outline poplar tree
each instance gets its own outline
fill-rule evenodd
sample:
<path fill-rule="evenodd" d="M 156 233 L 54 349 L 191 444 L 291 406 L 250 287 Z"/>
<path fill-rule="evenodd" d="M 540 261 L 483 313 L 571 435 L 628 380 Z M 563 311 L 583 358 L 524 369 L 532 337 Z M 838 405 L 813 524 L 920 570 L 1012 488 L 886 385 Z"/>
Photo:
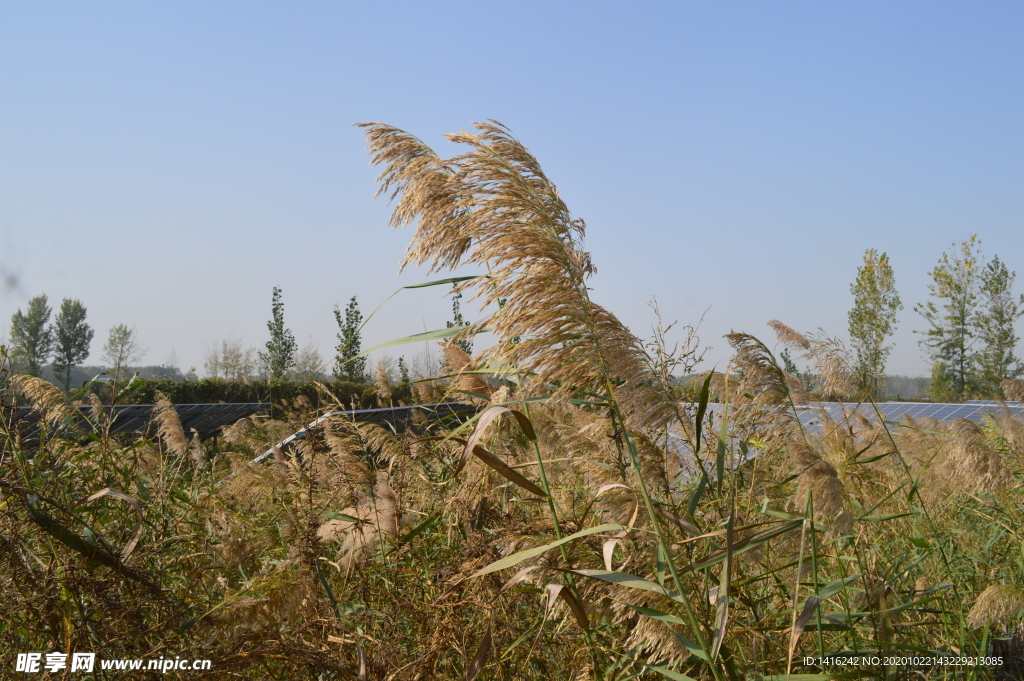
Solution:
<path fill-rule="evenodd" d="M 47 295 L 41 294 L 29 300 L 26 312 L 23 314 L 20 308 L 12 315 L 10 335 L 10 354 L 16 370 L 27 375 L 39 376 L 51 353 L 53 345 L 53 332 L 49 324 L 51 310 L 47 303 Z"/>
<path fill-rule="evenodd" d="M 1018 378 L 1024 371 L 1024 367 L 1014 351 L 1019 340 L 1013 325 L 1024 313 L 1024 294 L 1015 299 L 1012 291 L 1016 273 L 1009 270 L 997 255 L 981 271 L 980 280 L 981 309 L 975 319 L 976 334 L 981 346 L 977 354 L 977 382 L 981 394 L 993 398 L 1001 397 L 1000 383 L 1005 380 Z"/>
<path fill-rule="evenodd" d="M 856 280 L 851 286 L 855 306 L 848 312 L 849 332 L 856 357 L 856 375 L 859 390 L 868 395 L 878 395 L 883 387 L 885 363 L 891 351 L 891 346 L 885 343 L 895 330 L 897 313 L 904 308 L 895 287 L 895 278 L 886 253 L 879 254 L 875 249 L 869 249 L 864 253 L 862 266 L 858 268 Z"/>
<path fill-rule="evenodd" d="M 461 304 L 462 292 L 453 293 L 452 299 L 453 321 L 446 322 L 447 328 L 460 328 L 470 325 L 465 319 L 461 311 Z M 467 338 L 452 341 L 468 355 L 473 355 L 473 342 Z"/>
<path fill-rule="evenodd" d="M 915 306 L 915 310 L 928 322 L 929 328 L 918 332 L 926 336 L 919 343 L 925 348 L 933 363 L 932 382 L 932 396 L 936 401 L 949 400 L 963 401 L 977 388 L 973 345 L 977 335 L 977 306 L 982 284 L 982 272 L 979 237 L 975 233 L 966 241 L 951 246 L 952 254 L 944 252 L 935 268 L 929 273 L 932 279 L 928 289 L 933 300 Z"/>
<path fill-rule="evenodd" d="M 274 286 L 272 294 L 272 317 L 267 325 L 270 332 L 270 338 L 266 344 L 266 352 L 259 352 L 260 359 L 267 369 L 268 379 L 271 383 L 279 383 L 290 369 L 294 366 L 297 346 L 294 336 L 290 330 L 285 327 L 284 318 L 284 306 L 281 300 L 281 289 Z"/>
<path fill-rule="evenodd" d="M 367 357 L 355 357 L 361 353 L 361 329 L 363 318 L 358 305 L 357 298 L 353 296 L 346 307 L 343 315 L 339 307 L 335 306 L 334 313 L 339 329 L 337 336 L 339 342 L 336 348 L 337 353 L 333 374 L 337 380 L 361 383 L 367 380 L 366 371 Z"/>
<path fill-rule="evenodd" d="M 66 298 L 62 301 L 60 310 L 56 318 L 53 331 L 54 345 L 53 370 L 62 381 L 65 392 L 69 391 L 72 369 L 82 363 L 88 356 L 91 343 L 95 332 L 86 322 L 86 307 L 78 300 Z"/>

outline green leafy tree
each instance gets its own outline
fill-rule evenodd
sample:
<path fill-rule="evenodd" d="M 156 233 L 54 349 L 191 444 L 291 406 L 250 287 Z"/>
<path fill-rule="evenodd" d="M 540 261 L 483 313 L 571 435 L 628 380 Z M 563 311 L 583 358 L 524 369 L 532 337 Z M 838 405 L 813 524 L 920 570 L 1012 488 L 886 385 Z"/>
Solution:
<path fill-rule="evenodd" d="M 126 368 L 138 362 L 144 357 L 146 350 L 140 343 L 137 330 L 124 324 L 120 324 L 111 328 L 108 335 L 108 339 L 104 346 L 102 359 L 112 370 L 116 383 L 121 381 Z"/>
<path fill-rule="evenodd" d="M 398 360 L 398 367 L 400 380 L 402 385 L 408 385 L 411 381 L 410 373 L 404 359 L 404 356 L 400 356 Z"/>
<path fill-rule="evenodd" d="M 29 300 L 27 311 L 23 314 L 19 307 L 12 317 L 10 335 L 10 356 L 17 371 L 33 376 L 39 376 L 52 351 L 53 345 L 53 332 L 49 324 L 51 310 L 47 303 L 47 295 L 41 294 Z"/>
<path fill-rule="evenodd" d="M 366 369 L 367 357 L 357 357 L 361 351 L 361 329 L 363 318 L 358 305 L 357 298 L 353 296 L 346 307 L 343 314 L 339 307 L 335 306 L 334 313 L 339 329 L 337 336 L 339 343 L 336 348 L 337 353 L 333 374 L 337 380 L 361 383 L 367 381 Z"/>
<path fill-rule="evenodd" d="M 863 265 L 858 268 L 856 280 L 851 286 L 855 306 L 848 312 L 849 332 L 856 357 L 856 372 L 859 391 L 869 395 L 878 395 L 883 387 L 885 364 L 892 348 L 885 343 L 895 330 L 897 313 L 904 308 L 895 287 L 895 278 L 886 253 L 879 254 L 875 249 L 868 249 L 863 255 Z"/>
<path fill-rule="evenodd" d="M 462 296 L 461 292 L 456 292 L 452 298 L 453 320 L 446 323 L 448 328 L 454 328 L 463 327 L 469 325 L 461 313 L 461 300 Z M 473 343 L 468 339 L 460 339 L 453 342 L 468 355 L 473 355 Z"/>
<path fill-rule="evenodd" d="M 981 395 L 992 398 L 1000 397 L 1000 383 L 1007 379 L 1016 379 L 1024 372 L 1024 368 L 1014 352 L 1019 339 L 1015 333 L 1014 324 L 1024 313 L 1024 294 L 1015 299 L 1012 291 L 1016 273 L 1009 270 L 997 256 L 982 269 L 980 277 L 981 310 L 975 317 L 976 334 L 981 346 L 977 354 L 977 380 Z"/>
<path fill-rule="evenodd" d="M 979 238 L 975 233 L 966 241 L 952 245 L 952 254 L 944 252 L 937 265 L 930 273 L 932 280 L 928 289 L 933 300 L 915 306 L 915 310 L 928 322 L 929 328 L 922 332 L 926 337 L 920 341 L 933 362 L 932 399 L 939 400 L 965 400 L 977 389 L 974 354 L 972 348 L 976 336 L 977 303 L 981 294 L 982 270 Z"/>
<path fill-rule="evenodd" d="M 78 300 L 64 298 L 54 324 L 54 347 L 53 368 L 56 374 L 61 378 L 65 392 L 69 391 L 72 369 L 82 363 L 88 356 L 91 343 L 95 332 L 86 322 L 86 307 Z"/>
<path fill-rule="evenodd" d="M 297 344 L 291 331 L 285 327 L 284 318 L 284 306 L 281 300 L 281 289 L 274 287 L 272 294 L 272 318 L 267 325 L 270 332 L 270 339 L 266 344 L 266 352 L 260 351 L 259 356 L 261 361 L 267 369 L 268 380 L 272 383 L 278 383 L 283 380 L 288 371 L 295 365 L 295 359 L 297 351 Z"/>

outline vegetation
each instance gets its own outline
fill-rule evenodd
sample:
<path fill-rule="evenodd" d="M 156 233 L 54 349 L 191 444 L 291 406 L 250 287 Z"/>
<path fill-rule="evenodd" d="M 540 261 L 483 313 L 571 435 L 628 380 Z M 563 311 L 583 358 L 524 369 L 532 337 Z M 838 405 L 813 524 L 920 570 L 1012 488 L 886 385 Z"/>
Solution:
<path fill-rule="evenodd" d="M 1008 270 L 998 257 L 986 265 L 980 251 L 980 241 L 975 233 L 967 241 L 953 245 L 954 254 L 944 253 L 931 274 L 933 282 L 929 287 L 934 300 L 919 305 L 914 308 L 930 324 L 921 343 L 929 352 L 933 361 L 932 396 L 935 401 L 959 401 L 974 397 L 998 397 L 1000 382 L 1021 376 L 1022 367 L 1014 352 L 1017 340 L 1013 325 L 1022 313 L 1019 305 L 1024 304 L 1024 296 L 1016 302 L 1011 291 L 1016 274 Z"/>
<path fill-rule="evenodd" d="M 997 256 L 984 267 L 981 277 L 981 289 L 982 307 L 976 322 L 978 338 L 982 345 L 977 357 L 978 384 L 981 395 L 999 395 L 999 386 L 1005 379 L 1016 379 L 1024 373 L 1024 366 L 1015 354 L 1015 349 L 1019 339 L 1013 325 L 1024 313 L 1024 295 L 1015 301 L 1012 291 L 1016 273 L 1009 270 Z"/>
<path fill-rule="evenodd" d="M 12 376 L 4 400 L 27 401 L 44 417 L 37 447 L 26 448 L 16 427 L 4 420 L 0 489 L 0 593 L 6 606 L 0 645 L 10 651 L 97 651 L 101 658 L 184 656 L 213 659 L 213 669 L 188 678 L 309 679 L 687 679 L 712 680 L 875 678 L 1020 678 L 1021 646 L 1012 636 L 1024 613 L 1024 558 L 1019 531 L 1023 520 L 1024 424 L 1005 414 L 985 424 L 866 420 L 824 424 L 820 432 L 803 430 L 793 407 L 807 397 L 765 344 L 748 333 L 729 334 L 735 355 L 728 372 L 703 375 L 692 404 L 679 403 L 671 375 L 701 355 L 697 340 L 670 347 L 663 328 L 645 343 L 591 298 L 586 279 L 594 269 L 583 246 L 584 222 L 573 217 L 534 157 L 499 124 L 488 123 L 449 137 L 469 150 L 446 160 L 411 135 L 379 123 L 365 126 L 374 163 L 383 166 L 380 189 L 396 195 L 393 225 L 417 224 L 405 263 L 441 270 L 476 263 L 489 273 L 466 284 L 492 311 L 472 328 L 491 328 L 498 342 L 471 358 L 454 342 L 445 343 L 446 378 L 413 377 L 418 400 L 463 399 L 481 409 L 465 424 L 421 425 L 405 434 L 333 417 L 261 465 L 252 458 L 336 404 L 324 389 L 319 408 L 297 396 L 276 419 L 245 419 L 224 432 L 218 453 L 184 433 L 169 399 L 157 400 L 155 438 L 122 443 L 108 436 L 102 409 L 91 428 L 76 430 L 64 394 L 38 377 Z M 784 348 L 809 364 L 824 394 L 853 390 L 857 376 L 838 342 L 771 323 Z M 804 663 L 839 652 L 879 658 L 879 663 Z M 940 660 L 1003 655 L 1003 666 L 960 666 Z M 887 662 L 917 656 L 925 663 Z"/>
<path fill-rule="evenodd" d="M 161 394 L 176 404 L 197 404 L 247 402 L 273 402 L 278 405 L 289 404 L 301 396 L 315 407 L 320 405 L 325 388 L 346 407 L 369 408 L 378 406 L 373 385 L 363 383 L 323 382 L 319 388 L 316 381 L 283 381 L 272 386 L 265 381 L 226 381 L 218 379 L 201 379 L 193 381 L 180 381 L 169 379 L 135 380 L 130 386 L 125 387 L 120 399 L 122 403 L 155 404 Z M 326 404 L 333 404 L 333 398 L 328 397 Z M 402 398 L 396 394 L 396 401 Z"/>
<path fill-rule="evenodd" d="M 452 303 L 453 317 L 452 321 L 446 322 L 447 328 L 461 328 L 470 325 L 465 319 L 461 311 L 461 301 L 462 295 L 461 291 L 456 290 L 452 295 Z M 468 338 L 457 338 L 453 341 L 464 353 L 473 354 L 473 342 Z"/>
<path fill-rule="evenodd" d="M 80 301 L 64 298 L 53 329 L 54 346 L 53 369 L 63 380 L 64 391 L 69 392 L 72 370 L 87 358 L 94 333 L 93 329 L 85 322 L 87 310 Z"/>
<path fill-rule="evenodd" d="M 850 287 L 854 298 L 854 306 L 848 314 L 850 335 L 856 356 L 857 387 L 860 393 L 878 397 L 882 393 L 885 363 L 892 348 L 885 343 L 895 330 L 897 312 L 904 307 L 895 288 L 895 278 L 886 253 L 879 254 L 874 248 L 865 252 L 862 266 L 858 268 L 856 280 Z"/>
<path fill-rule="evenodd" d="M 146 352 L 139 339 L 137 330 L 124 324 L 119 324 L 110 329 L 108 339 L 103 348 L 103 360 L 110 365 L 115 384 L 121 384 L 125 378 L 126 368 L 142 359 Z"/>
<path fill-rule="evenodd" d="M 286 373 L 294 367 L 297 346 L 293 333 L 284 325 L 284 306 L 281 300 L 281 289 L 274 287 L 272 294 L 272 318 L 267 324 L 270 334 L 270 338 L 266 344 L 266 350 L 259 353 L 260 360 L 266 368 L 269 381 L 274 384 L 284 380 Z"/>
<path fill-rule="evenodd" d="M 339 343 L 336 349 L 336 359 L 333 371 L 336 379 L 341 381 L 358 382 L 365 382 L 367 378 L 366 366 L 367 362 L 366 358 L 361 356 L 361 330 L 363 323 L 363 317 L 360 311 L 356 297 L 354 295 L 347 305 L 343 315 L 339 307 L 335 306 L 334 314 L 339 330 L 337 335 Z"/>
<path fill-rule="evenodd" d="M 217 345 L 208 348 L 204 363 L 204 369 L 207 376 L 211 378 L 218 378 L 228 381 L 242 381 L 256 376 L 260 371 L 257 351 L 251 348 L 246 349 L 240 341 L 232 339 L 224 339 Z"/>
<path fill-rule="evenodd" d="M 26 313 L 23 314 L 20 308 L 12 316 L 10 333 L 11 359 L 20 372 L 32 376 L 39 376 L 43 366 L 49 359 L 53 346 L 53 332 L 49 325 L 51 310 L 47 303 L 47 296 L 42 294 L 31 299 L 28 304 Z"/>

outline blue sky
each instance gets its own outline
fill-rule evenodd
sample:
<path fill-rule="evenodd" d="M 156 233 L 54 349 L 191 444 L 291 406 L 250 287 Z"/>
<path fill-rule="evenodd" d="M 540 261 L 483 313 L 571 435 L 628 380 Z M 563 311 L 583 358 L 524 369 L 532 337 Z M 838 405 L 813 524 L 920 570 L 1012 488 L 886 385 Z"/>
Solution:
<path fill-rule="evenodd" d="M 893 373 L 927 374 L 913 330 L 925 328 L 911 307 L 927 298 L 928 272 L 951 243 L 979 232 L 986 255 L 998 255 L 1024 277 L 1024 6 L 1019 3 L 411 3 L 2 3 L 0 14 L 0 274 L 18 281 L 0 292 L 0 327 L 35 293 L 82 299 L 97 330 L 94 360 L 110 325 L 137 325 L 151 363 L 164 363 L 173 349 L 182 368 L 201 365 L 205 346 L 225 337 L 263 344 L 273 285 L 283 287 L 287 322 L 300 341 L 312 336 L 326 355 L 334 341 L 333 307 L 355 294 L 368 310 L 400 286 L 427 280 L 423 270 L 394 275 L 410 234 L 387 229 L 388 204 L 373 200 L 373 179 L 356 121 L 388 121 L 448 150 L 441 136 L 488 117 L 503 121 L 535 152 L 573 211 L 588 222 L 588 245 L 599 269 L 593 294 L 643 337 L 654 321 L 647 302 L 656 295 L 665 318 L 693 324 L 705 315 L 701 334 L 713 363 L 728 356 L 721 335 L 738 329 L 769 337 L 768 320 L 845 337 L 850 285 L 865 248 L 888 251 L 905 305 L 889 368 Z M 367 344 L 442 326 L 451 309 L 436 287 L 391 300 L 365 331 Z"/>

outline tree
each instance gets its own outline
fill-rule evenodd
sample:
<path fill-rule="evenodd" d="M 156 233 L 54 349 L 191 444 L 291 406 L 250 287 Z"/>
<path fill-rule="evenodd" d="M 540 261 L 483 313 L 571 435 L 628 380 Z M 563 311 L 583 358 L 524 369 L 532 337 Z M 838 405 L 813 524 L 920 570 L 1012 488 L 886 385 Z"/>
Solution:
<path fill-rule="evenodd" d="M 251 378 L 257 373 L 257 358 L 255 349 L 251 348 L 246 349 L 240 340 L 234 339 L 221 340 L 219 347 L 216 344 L 207 348 L 204 359 L 204 369 L 207 375 L 212 378 L 220 378 L 230 381 L 239 381 Z"/>
<path fill-rule="evenodd" d="M 361 328 L 363 319 L 355 296 L 353 296 L 346 307 L 343 317 L 339 307 L 335 306 L 334 313 L 339 329 L 337 336 L 339 341 L 333 373 L 337 380 L 361 383 L 367 380 L 366 371 L 367 357 L 357 357 L 361 351 Z"/>
<path fill-rule="evenodd" d="M 297 344 L 291 331 L 284 326 L 284 306 L 281 300 L 281 289 L 274 287 L 272 294 L 272 318 L 267 325 L 270 332 L 270 339 L 266 344 L 266 352 L 259 352 L 260 361 L 266 366 L 268 377 L 271 383 L 279 383 L 294 365 L 297 348 Z"/>
<path fill-rule="evenodd" d="M 78 300 L 66 298 L 62 301 L 60 310 L 56 318 L 53 331 L 55 347 L 53 361 L 53 369 L 62 380 L 65 393 L 70 389 L 71 370 L 82 363 L 88 356 L 94 331 L 85 321 L 87 312 L 83 304 Z"/>
<path fill-rule="evenodd" d="M 1016 273 L 1009 270 L 997 256 L 982 269 L 980 277 L 981 310 L 975 317 L 976 335 L 982 346 L 977 355 L 977 381 L 982 395 L 995 398 L 1000 396 L 1000 383 L 1005 380 L 1018 378 L 1024 371 L 1024 367 L 1014 352 L 1019 339 L 1015 333 L 1014 324 L 1024 313 L 1024 294 L 1015 300 L 1012 291 Z"/>
<path fill-rule="evenodd" d="M 882 388 L 885 364 L 892 348 L 885 343 L 895 330 L 897 313 L 904 308 L 895 288 L 894 275 L 886 253 L 879 254 L 875 249 L 868 249 L 863 256 L 863 265 L 858 268 L 856 280 L 851 286 L 855 306 L 848 312 L 849 332 L 856 357 L 856 377 L 859 391 L 869 395 L 878 395 Z"/>
<path fill-rule="evenodd" d="M 404 359 L 404 356 L 400 356 L 398 360 L 398 368 L 400 380 L 402 385 L 408 385 L 411 381 L 410 373 Z"/>
<path fill-rule="evenodd" d="M 120 324 L 111 328 L 106 342 L 103 349 L 103 361 L 112 368 L 115 382 L 119 382 L 125 368 L 140 361 L 147 351 L 139 342 L 137 330 L 124 324 Z"/>
<path fill-rule="evenodd" d="M 318 345 L 311 336 L 304 345 L 301 351 L 297 354 L 294 371 L 295 378 L 300 381 L 307 382 L 317 380 L 320 375 L 320 370 L 324 362 L 320 353 Z"/>
<path fill-rule="evenodd" d="M 467 326 L 469 323 L 464 318 L 461 312 L 461 292 L 456 292 L 452 298 L 453 320 L 446 323 L 448 328 L 457 328 Z M 467 339 L 460 339 L 452 341 L 468 355 L 473 355 L 473 345 L 471 340 Z"/>
<path fill-rule="evenodd" d="M 944 252 L 938 264 L 930 273 L 933 281 L 929 286 L 930 295 L 938 302 L 930 301 L 915 306 L 915 310 L 929 323 L 929 328 L 922 332 L 926 336 L 920 343 L 927 351 L 933 363 L 932 397 L 937 400 L 965 400 L 976 388 L 972 345 L 976 336 L 977 301 L 981 293 L 981 269 L 980 240 L 976 233 L 966 241 L 952 245 L 953 255 Z"/>
<path fill-rule="evenodd" d="M 28 301 L 27 312 L 23 314 L 19 307 L 12 317 L 10 335 L 10 353 L 16 369 L 21 372 L 33 376 L 39 376 L 43 366 L 49 358 L 53 347 L 53 332 L 49 324 L 51 310 L 47 304 L 47 295 L 41 294 Z"/>

